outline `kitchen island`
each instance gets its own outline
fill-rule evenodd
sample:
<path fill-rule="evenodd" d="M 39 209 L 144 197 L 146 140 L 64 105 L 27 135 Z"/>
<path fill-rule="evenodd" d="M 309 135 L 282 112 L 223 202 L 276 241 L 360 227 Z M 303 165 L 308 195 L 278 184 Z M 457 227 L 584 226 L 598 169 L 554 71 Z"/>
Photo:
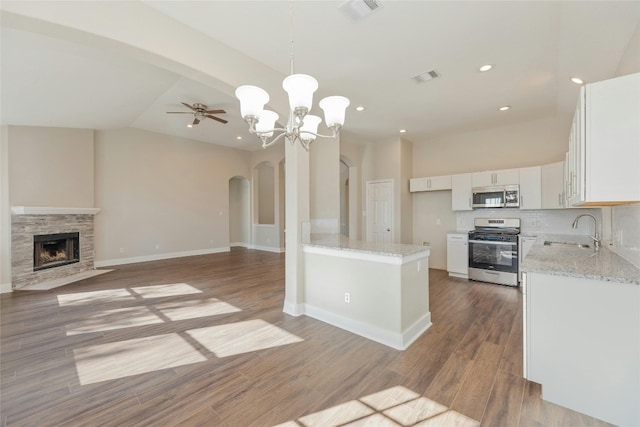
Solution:
<path fill-rule="evenodd" d="M 525 377 L 542 385 L 542 395 L 544 399 L 620 426 L 640 426 L 640 300 L 640 270 L 605 246 L 596 252 L 592 248 L 560 247 L 535 245 L 522 263 L 524 303 L 523 317 Z"/>
<path fill-rule="evenodd" d="M 399 350 L 405 349 L 432 325 L 429 308 L 429 278 L 428 274 L 430 247 L 413 245 L 373 243 L 350 240 L 341 235 L 317 236 L 303 246 L 305 261 L 304 311 L 306 315 L 328 323 Z"/>

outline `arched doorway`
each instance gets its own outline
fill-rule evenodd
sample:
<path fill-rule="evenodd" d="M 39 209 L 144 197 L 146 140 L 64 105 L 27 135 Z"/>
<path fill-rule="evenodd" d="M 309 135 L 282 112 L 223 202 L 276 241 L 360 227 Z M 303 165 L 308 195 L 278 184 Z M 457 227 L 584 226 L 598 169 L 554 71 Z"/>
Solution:
<path fill-rule="evenodd" d="M 357 169 L 352 161 L 348 158 L 340 155 L 340 234 L 353 239 L 358 239 L 358 196 Z"/>

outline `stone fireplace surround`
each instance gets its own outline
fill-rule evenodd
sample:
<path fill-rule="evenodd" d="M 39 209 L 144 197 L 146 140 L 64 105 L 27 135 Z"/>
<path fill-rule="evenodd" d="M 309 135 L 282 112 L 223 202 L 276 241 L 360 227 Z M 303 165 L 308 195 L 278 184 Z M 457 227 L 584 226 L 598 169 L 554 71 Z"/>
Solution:
<path fill-rule="evenodd" d="M 94 271 L 99 274 L 108 270 L 98 271 L 94 270 L 94 215 L 100 210 L 96 208 L 60 208 L 12 206 L 11 222 L 12 290 L 47 289 L 92 276 Z M 43 234 L 69 233 L 78 231 L 80 235 L 80 262 L 49 269 L 34 271 L 33 266 L 34 241 L 33 236 Z"/>

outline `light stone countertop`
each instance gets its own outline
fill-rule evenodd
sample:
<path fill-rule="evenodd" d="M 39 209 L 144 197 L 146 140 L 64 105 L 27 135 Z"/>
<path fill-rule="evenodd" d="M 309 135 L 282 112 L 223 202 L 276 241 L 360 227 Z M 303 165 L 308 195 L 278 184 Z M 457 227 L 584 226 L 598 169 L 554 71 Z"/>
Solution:
<path fill-rule="evenodd" d="M 420 253 L 430 251 L 430 246 L 426 246 L 389 243 L 391 244 L 368 242 L 353 240 L 341 235 L 327 234 L 322 234 L 318 235 L 312 235 L 309 243 L 303 243 L 303 246 L 324 248 L 337 250 L 358 252 L 376 255 L 403 257 Z"/>
<path fill-rule="evenodd" d="M 591 248 L 555 247 L 536 244 L 531 249 L 521 265 L 521 271 L 564 276 L 636 284 L 640 285 L 640 269 L 615 253 L 605 244 L 597 251 Z M 576 241 L 572 239 L 567 242 Z"/>

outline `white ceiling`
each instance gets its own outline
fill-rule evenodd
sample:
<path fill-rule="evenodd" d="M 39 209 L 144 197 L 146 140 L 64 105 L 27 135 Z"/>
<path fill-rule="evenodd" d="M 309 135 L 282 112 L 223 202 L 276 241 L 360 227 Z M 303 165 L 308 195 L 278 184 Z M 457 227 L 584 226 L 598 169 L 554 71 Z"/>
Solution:
<path fill-rule="evenodd" d="M 613 77 L 623 53 L 640 20 L 640 2 L 565 2 L 541 1 L 501 2 L 403 1 L 381 0 L 383 7 L 370 16 L 354 22 L 339 8 L 341 1 L 296 1 L 293 6 L 295 71 L 314 75 L 320 84 L 316 99 L 337 93 L 352 99 L 342 136 L 359 142 L 395 139 L 400 128 L 408 129 L 405 138 L 416 142 L 439 136 L 572 112 L 579 88 L 568 79 L 578 75 L 588 82 Z M 1 80 L 2 124 L 73 127 L 106 129 L 130 126 L 197 140 L 247 149 L 257 149 L 260 143 L 246 132 L 235 97 L 147 63 L 93 47 L 2 26 Z M 290 30 L 290 3 L 285 1 L 146 1 L 150 12 L 158 11 L 223 43 L 279 72 L 284 78 L 289 72 Z M 165 112 L 187 110 L 179 102 L 204 103 L 211 109 L 226 109 L 226 126 L 208 119 L 192 129 L 185 128 L 190 115 L 169 115 Z M 410 77 L 434 67 L 443 77 L 418 85 Z M 476 69 L 487 62 L 496 65 L 493 71 L 481 73 Z M 514 108 L 500 113 L 498 107 L 507 104 Z M 269 92 L 283 91 L 280 87 L 264 87 Z M 355 112 L 356 105 L 365 105 L 365 112 Z"/>

